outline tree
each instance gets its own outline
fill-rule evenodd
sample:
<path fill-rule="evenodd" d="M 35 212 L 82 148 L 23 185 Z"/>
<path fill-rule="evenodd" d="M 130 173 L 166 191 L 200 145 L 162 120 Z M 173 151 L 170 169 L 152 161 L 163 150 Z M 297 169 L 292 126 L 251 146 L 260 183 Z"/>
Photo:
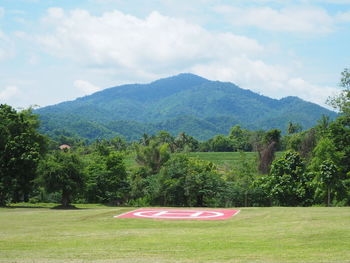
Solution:
<path fill-rule="evenodd" d="M 190 158 L 184 155 L 174 155 L 163 167 L 159 175 L 160 186 L 159 193 L 162 201 L 162 205 L 191 206 L 207 206 L 220 205 L 221 195 L 225 189 L 226 183 L 216 171 L 216 167 L 210 162 Z"/>
<path fill-rule="evenodd" d="M 328 104 L 339 111 L 340 113 L 348 115 L 350 114 L 350 70 L 349 68 L 345 68 L 341 75 L 340 87 L 344 88 L 343 89 L 338 96 L 328 98 L 327 103 Z"/>
<path fill-rule="evenodd" d="M 289 136 L 284 137 L 286 149 L 296 151 L 300 153 L 301 157 L 302 157 L 308 160 L 310 159 L 312 152 L 316 144 L 316 132 L 315 128 L 310 128 L 312 129 L 298 133 L 293 134 Z"/>
<path fill-rule="evenodd" d="M 216 135 L 215 137 L 209 140 L 209 143 L 211 151 L 218 152 L 228 152 L 235 151 L 237 148 L 233 145 L 233 141 L 229 138 L 223 135 Z"/>
<path fill-rule="evenodd" d="M 39 122 L 36 115 L 32 114 L 32 110 L 29 109 L 18 112 L 10 106 L 2 104 L 0 106 L 0 205 L 4 205 L 11 200 L 15 202 L 22 201 L 28 201 L 31 192 L 33 188 L 33 181 L 35 177 L 35 173 L 40 159 L 46 150 L 46 140 L 37 130 L 39 126 Z"/>
<path fill-rule="evenodd" d="M 69 205 L 77 194 L 82 192 L 84 188 L 84 181 L 83 166 L 81 161 L 77 154 L 69 152 L 56 151 L 52 154 L 48 154 L 46 159 L 42 160 L 39 167 L 40 178 L 39 181 L 45 188 L 49 193 L 56 192 L 61 192 L 61 203 L 63 207 L 68 207 Z"/>
<path fill-rule="evenodd" d="M 273 204 L 286 206 L 290 205 L 294 206 L 299 205 L 305 205 L 310 203 L 311 193 L 309 185 L 308 184 L 312 181 L 305 172 L 305 166 L 301 157 L 297 152 L 287 151 L 283 156 L 272 163 L 270 174 L 260 180 L 260 187 L 264 189 L 264 191 L 270 198 Z"/>
<path fill-rule="evenodd" d="M 300 144 L 299 151 L 301 157 L 306 159 L 309 160 L 313 150 L 316 144 L 316 132 L 314 128 L 312 128 L 302 134 L 302 140 Z"/>
<path fill-rule="evenodd" d="M 159 131 L 156 137 L 156 139 L 160 144 L 164 144 L 166 143 L 168 144 L 171 151 L 171 152 L 175 152 L 176 148 L 175 141 L 175 139 L 169 132 L 161 130 L 162 131 Z"/>
<path fill-rule="evenodd" d="M 330 125 L 330 117 L 325 115 L 322 115 L 321 119 L 317 121 L 318 125 L 317 124 L 316 128 L 321 135 L 321 136 L 325 136 L 328 131 L 328 129 Z"/>
<path fill-rule="evenodd" d="M 92 202 L 98 202 L 114 204 L 121 204 L 125 201 L 127 194 L 129 190 L 129 185 L 127 179 L 127 175 L 126 168 L 124 162 L 124 155 L 119 152 L 112 152 L 107 156 L 96 156 L 95 159 L 90 161 L 86 169 L 87 180 L 86 187 L 86 193 L 87 201 Z"/>
<path fill-rule="evenodd" d="M 295 123 L 289 122 L 288 125 L 287 132 L 288 134 L 292 134 L 296 133 L 301 132 L 302 128 L 302 127 L 299 123 Z"/>
<path fill-rule="evenodd" d="M 273 129 L 265 133 L 263 140 L 263 144 L 258 147 L 259 161 L 258 169 L 260 173 L 264 174 L 268 173 L 273 160 L 274 160 L 276 150 L 279 148 L 280 143 L 281 131 L 277 129 Z"/>
<path fill-rule="evenodd" d="M 196 139 L 191 136 L 188 135 L 183 132 L 178 135 L 174 142 L 175 146 L 177 152 L 189 152 L 196 151 L 199 147 L 199 143 Z"/>
<path fill-rule="evenodd" d="M 116 204 L 120 203 L 124 199 L 129 187 L 128 185 L 126 168 L 124 162 L 124 155 L 120 153 L 114 152 L 107 157 L 106 162 L 106 167 L 108 172 L 103 180 L 100 179 L 100 183 L 104 188 L 107 199 L 106 201 Z"/>
<path fill-rule="evenodd" d="M 248 205 L 248 196 L 249 190 L 250 190 L 254 180 L 254 175 L 257 173 L 255 163 L 248 160 L 246 153 L 242 152 L 240 152 L 240 165 L 238 169 L 238 177 L 239 175 L 238 181 L 240 185 L 244 190 L 244 206 L 247 207 Z"/>
<path fill-rule="evenodd" d="M 161 166 L 170 158 L 170 153 L 168 144 L 160 144 L 156 141 L 154 140 L 150 140 L 148 146 L 144 146 L 140 145 L 136 146 L 136 155 L 135 159 L 138 164 L 150 168 L 152 174 L 157 174 L 160 170 Z"/>
<path fill-rule="evenodd" d="M 337 166 L 330 160 L 324 160 L 320 166 L 320 180 L 323 184 L 327 190 L 327 206 L 330 206 L 331 202 L 331 192 L 334 188 L 338 181 L 339 181 L 338 170 Z"/>
<path fill-rule="evenodd" d="M 330 124 L 328 137 L 331 138 L 333 151 L 337 151 L 339 156 L 341 157 L 339 163 L 335 163 L 340 167 L 344 174 L 345 173 L 350 171 L 350 161 L 349 163 L 350 157 L 350 116 L 343 115 L 339 117 L 333 122 Z"/>
<path fill-rule="evenodd" d="M 276 147 L 278 148 L 280 143 L 281 137 L 281 130 L 277 129 L 274 129 L 267 131 L 264 137 L 264 142 L 266 145 L 270 145 L 271 143 L 275 143 Z"/>
<path fill-rule="evenodd" d="M 125 140 L 117 136 L 113 138 L 110 141 L 111 146 L 112 146 L 115 151 L 125 151 L 127 148 L 127 144 Z"/>
<path fill-rule="evenodd" d="M 348 159 L 344 158 L 346 154 L 346 147 L 342 148 L 343 152 L 338 150 L 339 145 L 333 140 L 339 138 L 335 135 L 333 139 L 326 137 L 320 139 L 313 152 L 313 157 L 311 161 L 310 166 L 311 171 L 317 175 L 315 179 L 315 200 L 320 203 L 327 198 L 327 205 L 330 205 L 331 197 L 331 192 L 333 195 L 333 201 L 335 201 L 335 197 L 337 197 L 337 201 L 341 200 L 347 196 L 346 189 L 342 182 L 347 179 L 346 173 L 348 165 Z M 346 133 L 342 133 L 341 137 L 345 136 L 347 138 Z"/>
<path fill-rule="evenodd" d="M 232 144 L 236 145 L 238 150 L 247 151 L 252 151 L 253 147 L 251 143 L 250 142 L 250 138 L 252 134 L 249 130 L 243 129 L 238 125 L 235 126 L 233 126 L 230 130 L 229 137 L 234 143 Z"/>
<path fill-rule="evenodd" d="M 150 136 L 146 133 L 145 132 L 142 136 L 142 138 L 140 140 L 140 144 L 144 146 L 148 146 L 151 140 L 151 136 Z"/>
<path fill-rule="evenodd" d="M 337 151 L 335 144 L 333 140 L 327 137 L 324 137 L 319 140 L 316 146 L 313 151 L 313 157 L 311 161 L 310 167 L 313 171 L 318 172 L 322 163 L 327 160 L 331 161 L 336 165 L 338 165 L 341 161 L 343 156 L 342 152 Z"/>

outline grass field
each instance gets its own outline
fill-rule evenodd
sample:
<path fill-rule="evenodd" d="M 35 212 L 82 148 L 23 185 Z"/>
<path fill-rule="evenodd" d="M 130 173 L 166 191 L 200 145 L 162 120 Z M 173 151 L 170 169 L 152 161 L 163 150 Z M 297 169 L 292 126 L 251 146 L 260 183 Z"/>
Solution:
<path fill-rule="evenodd" d="M 214 162 L 212 163 L 216 164 L 220 171 L 221 170 L 228 170 L 236 168 L 236 170 L 239 166 L 241 161 L 241 156 L 239 152 L 190 152 L 192 153 L 188 153 L 187 152 L 188 156 L 204 160 Z M 247 160 L 254 161 L 258 160 L 257 159 L 257 152 L 247 152 L 243 153 L 246 155 Z"/>
<path fill-rule="evenodd" d="M 212 221 L 169 220 L 113 218 L 112 216 L 135 209 L 131 208 L 108 207 L 91 205 L 80 205 L 78 210 L 58 210 L 47 208 L 0 208 L 0 262 L 106 262 L 270 262 L 350 262 L 350 207 L 334 208 L 316 207 L 310 208 L 242 208 L 240 213 L 228 220 Z"/>

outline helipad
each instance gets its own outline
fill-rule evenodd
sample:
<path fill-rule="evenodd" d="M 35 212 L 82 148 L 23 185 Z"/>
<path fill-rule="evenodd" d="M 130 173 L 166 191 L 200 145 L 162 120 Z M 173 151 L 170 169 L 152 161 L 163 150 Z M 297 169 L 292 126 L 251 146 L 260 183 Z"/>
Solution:
<path fill-rule="evenodd" d="M 223 209 L 176 209 L 160 208 L 162 209 L 154 208 L 156 209 L 150 208 L 144 208 L 132 211 L 131 211 L 114 217 L 119 218 L 138 218 L 161 219 L 189 219 L 212 220 L 218 220 L 227 219 L 239 213 L 241 210 Z"/>

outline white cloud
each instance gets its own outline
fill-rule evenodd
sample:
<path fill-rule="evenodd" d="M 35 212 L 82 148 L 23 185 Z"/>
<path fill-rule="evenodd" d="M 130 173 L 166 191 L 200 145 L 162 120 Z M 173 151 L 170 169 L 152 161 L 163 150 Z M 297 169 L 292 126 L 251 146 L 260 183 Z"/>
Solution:
<path fill-rule="evenodd" d="M 16 87 L 18 86 L 7 86 L 2 90 L 0 90 L 0 98 L 1 102 L 7 103 L 15 97 L 21 94 L 20 90 Z"/>
<path fill-rule="evenodd" d="M 270 7 L 258 7 L 242 8 L 230 6 L 219 6 L 214 9 L 220 13 L 224 14 L 233 25 L 244 26 L 254 26 L 265 30 L 286 32 L 303 33 L 328 33 L 334 31 L 334 18 L 323 9 L 315 6 L 311 7 L 308 6 L 288 7 L 280 9 L 274 9 Z"/>
<path fill-rule="evenodd" d="M 102 89 L 101 88 L 97 86 L 96 86 L 91 83 L 87 81 L 81 80 L 78 80 L 74 81 L 74 87 L 83 92 L 83 95 L 89 95 L 98 91 Z"/>
<path fill-rule="evenodd" d="M 238 85 L 242 88 L 249 89 L 255 92 L 277 99 L 288 96 L 297 96 L 305 100 L 310 101 L 325 106 L 325 102 L 328 97 L 335 94 L 339 91 L 336 87 L 331 87 L 314 85 L 299 77 L 290 76 L 288 70 L 282 67 L 269 65 L 260 60 L 251 60 L 244 57 L 238 57 L 225 62 L 220 61 L 210 64 L 194 66 L 191 71 L 202 76 L 215 80 L 227 81 L 232 82 Z"/>
<path fill-rule="evenodd" d="M 161 15 L 157 12 L 152 12 L 147 18 L 142 19 L 116 11 L 107 12 L 99 16 L 94 16 L 84 10 L 76 10 L 69 12 L 57 8 L 48 10 L 48 14 L 43 21 L 50 26 L 46 35 L 37 36 L 37 39 L 46 50 L 55 56 L 64 57 L 76 62 L 80 65 L 105 72 L 111 72 L 118 76 L 133 76 L 133 79 L 148 80 L 181 72 L 192 72 L 207 78 L 233 82 L 244 88 L 275 98 L 293 95 L 324 105 L 325 99 L 334 92 L 334 88 L 314 85 L 301 78 L 290 73 L 290 69 L 265 63 L 261 58 L 265 56 L 268 49 L 253 39 L 235 34 L 211 32 L 198 25 L 190 23 L 184 20 Z M 248 21 L 253 21 L 253 14 L 262 23 L 270 17 L 272 21 L 270 28 L 278 27 L 293 31 L 302 31 L 315 30 L 319 32 L 325 32 L 331 29 L 331 24 L 328 20 L 328 16 L 319 9 L 312 11 L 308 10 L 304 12 L 290 9 L 277 11 L 269 8 L 259 10 L 251 9 Z M 100 88 L 84 80 L 76 80 L 73 85 L 86 95 L 98 91 Z M 289 14 L 293 18 L 286 18 Z"/>
<path fill-rule="evenodd" d="M 338 22 L 350 22 L 350 10 L 346 12 L 341 12 L 336 15 L 336 18 Z"/>
<path fill-rule="evenodd" d="M 243 53 L 255 54 L 261 52 L 264 48 L 253 39 L 228 33 L 212 33 L 197 25 L 188 23 L 184 20 L 163 16 L 157 12 L 153 12 L 143 20 L 133 16 L 124 14 L 118 11 L 107 12 L 100 16 L 94 16 L 83 10 L 75 10 L 65 14 L 63 18 L 57 19 L 58 10 L 54 12 L 50 11 L 44 21 L 52 23 L 54 32 L 38 38 L 48 51 L 56 55 L 68 57 L 85 64 L 134 69 L 142 68 L 146 71 L 151 71 L 155 72 L 171 68 L 181 68 L 185 65 L 193 63 L 200 60 L 205 61 L 220 57 Z"/>

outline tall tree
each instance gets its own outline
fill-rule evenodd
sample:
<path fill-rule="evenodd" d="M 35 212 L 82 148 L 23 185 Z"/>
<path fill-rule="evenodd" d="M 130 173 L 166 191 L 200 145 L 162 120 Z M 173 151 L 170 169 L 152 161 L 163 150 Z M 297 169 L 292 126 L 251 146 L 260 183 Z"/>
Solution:
<path fill-rule="evenodd" d="M 215 166 L 210 162 L 190 158 L 184 155 L 174 155 L 163 167 L 159 175 L 160 185 L 160 193 L 163 205 L 190 206 L 209 206 L 220 201 L 220 196 L 223 192 L 225 188 L 225 182 L 217 172 Z"/>
<path fill-rule="evenodd" d="M 152 174 L 157 174 L 160 170 L 161 166 L 170 158 L 170 153 L 168 144 L 161 144 L 154 140 L 150 140 L 149 144 L 147 146 L 137 145 L 136 148 L 136 155 L 135 159 L 138 164 L 142 166 L 144 166 L 150 168 Z"/>
<path fill-rule="evenodd" d="M 331 206 L 331 191 L 332 191 L 339 180 L 340 179 L 338 175 L 338 167 L 330 160 L 324 160 L 320 166 L 320 181 L 322 182 L 324 186 L 327 190 L 327 206 Z"/>
<path fill-rule="evenodd" d="M 195 151 L 197 150 L 199 146 L 199 142 L 193 137 L 186 134 L 187 133 L 181 132 L 177 137 L 174 142 L 175 146 L 177 152 L 188 152 Z"/>
<path fill-rule="evenodd" d="M 69 205 L 77 194 L 82 192 L 84 188 L 84 180 L 83 165 L 78 155 L 74 153 L 69 152 L 65 152 L 57 150 L 53 154 L 49 154 L 46 159 L 41 161 L 39 168 L 40 176 L 39 180 L 48 192 L 61 192 L 61 203 L 63 207 L 68 207 Z"/>
<path fill-rule="evenodd" d="M 317 121 L 318 125 L 316 127 L 319 132 L 322 135 L 320 136 L 325 136 L 328 130 L 330 123 L 330 117 L 325 115 L 322 115 L 321 119 Z"/>
<path fill-rule="evenodd" d="M 248 196 L 249 190 L 250 190 L 254 180 L 254 176 L 257 172 L 256 166 L 255 164 L 255 160 L 251 161 L 247 158 L 246 153 L 242 152 L 240 152 L 240 165 L 238 169 L 238 173 L 239 177 L 238 182 L 243 189 L 244 191 L 244 206 L 247 207 L 248 205 Z"/>
<path fill-rule="evenodd" d="M 250 138 L 252 134 L 249 130 L 243 129 L 238 125 L 234 125 L 230 130 L 229 137 L 233 142 L 233 145 L 236 145 L 238 150 L 245 151 L 251 151 L 253 148 L 252 144 L 250 142 Z"/>
<path fill-rule="evenodd" d="M 275 153 L 279 147 L 280 143 L 281 133 L 281 131 L 277 129 L 273 129 L 269 131 L 264 135 L 264 136 L 262 145 L 258 147 L 259 161 L 258 169 L 260 173 L 265 174 L 269 172 L 271 164 L 275 157 Z"/>
<path fill-rule="evenodd" d="M 0 205 L 5 205 L 9 201 L 28 201 L 31 192 L 33 187 L 33 181 L 35 177 L 35 173 L 41 156 L 45 151 L 46 140 L 37 130 L 39 126 L 39 122 L 36 115 L 32 114 L 32 109 L 23 110 L 18 112 L 10 106 L 2 104 L 0 106 Z"/>
<path fill-rule="evenodd" d="M 288 151 L 283 156 L 272 163 L 270 174 L 261 180 L 261 186 L 271 199 L 273 204 L 286 206 L 307 205 L 311 197 L 310 190 L 308 185 L 311 181 L 305 173 L 305 166 L 302 159 L 298 153 L 292 151 Z"/>
<path fill-rule="evenodd" d="M 129 185 L 127 181 L 127 175 L 126 168 L 124 162 L 124 156 L 122 153 L 113 151 L 108 156 L 98 155 L 93 156 L 86 168 L 86 185 L 85 192 L 86 198 L 88 202 L 98 202 L 114 204 L 122 204 L 125 200 L 127 196 L 129 189 Z"/>
<path fill-rule="evenodd" d="M 289 122 L 288 125 L 287 132 L 288 134 L 292 134 L 300 132 L 302 130 L 302 126 L 298 123 Z"/>
<path fill-rule="evenodd" d="M 350 70 L 349 68 L 345 68 L 341 75 L 340 87 L 344 88 L 343 89 L 338 96 L 336 96 L 328 98 L 327 103 L 337 110 L 341 113 L 349 115 L 350 113 Z"/>

